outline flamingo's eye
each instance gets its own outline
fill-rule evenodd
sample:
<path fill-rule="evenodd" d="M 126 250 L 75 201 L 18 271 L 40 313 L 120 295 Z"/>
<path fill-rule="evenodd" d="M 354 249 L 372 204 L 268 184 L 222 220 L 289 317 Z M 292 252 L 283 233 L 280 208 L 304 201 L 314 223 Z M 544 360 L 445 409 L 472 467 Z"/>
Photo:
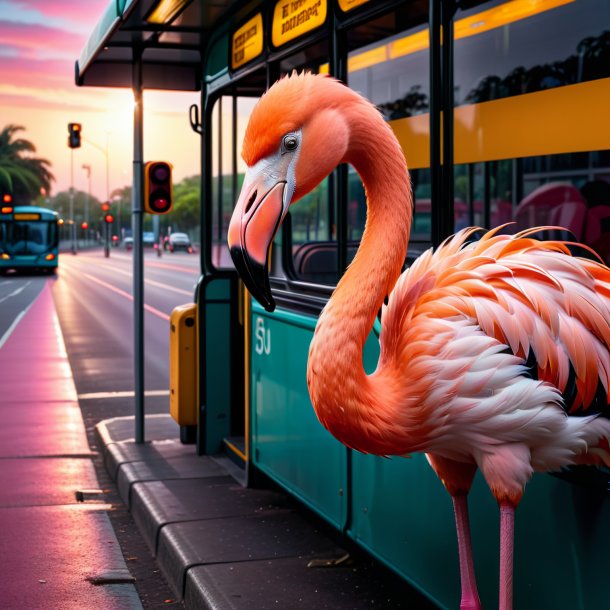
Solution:
<path fill-rule="evenodd" d="M 298 140 L 296 136 L 290 134 L 283 137 L 282 147 L 284 151 L 290 152 L 295 150 L 298 146 Z"/>

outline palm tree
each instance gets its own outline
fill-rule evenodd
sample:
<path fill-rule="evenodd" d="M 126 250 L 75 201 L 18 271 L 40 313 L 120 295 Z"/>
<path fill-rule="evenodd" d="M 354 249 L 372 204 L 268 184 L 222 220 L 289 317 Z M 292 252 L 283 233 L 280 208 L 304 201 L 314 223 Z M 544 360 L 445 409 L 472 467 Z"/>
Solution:
<path fill-rule="evenodd" d="M 50 162 L 45 159 L 37 158 L 32 155 L 37 151 L 35 147 L 30 141 L 23 138 L 15 138 L 16 133 L 24 130 L 24 127 L 10 124 L 0 132 L 0 193 L 8 193 L 12 195 L 15 203 L 31 203 L 41 195 L 41 189 L 50 192 L 51 182 L 55 179 L 50 170 Z"/>

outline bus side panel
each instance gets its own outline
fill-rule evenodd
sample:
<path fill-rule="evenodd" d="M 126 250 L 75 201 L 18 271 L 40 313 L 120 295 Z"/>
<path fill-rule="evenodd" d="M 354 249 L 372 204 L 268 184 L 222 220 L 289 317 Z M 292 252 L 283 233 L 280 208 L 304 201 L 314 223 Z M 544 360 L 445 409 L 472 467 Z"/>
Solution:
<path fill-rule="evenodd" d="M 451 499 L 422 455 L 415 455 L 410 459 L 384 459 L 353 453 L 353 514 L 350 534 L 356 541 L 443 606 L 451 609 L 459 597 L 459 565 Z M 515 607 L 524 610 L 547 608 L 566 610 L 605 607 L 610 593 L 607 575 L 607 542 L 610 538 L 610 499 L 604 491 L 579 486 L 547 474 L 536 474 L 528 485 L 523 499 L 516 512 L 515 537 Z M 475 565 L 481 598 L 484 608 L 497 606 L 499 546 L 499 510 L 480 473 L 476 477 L 469 499 Z"/>
<path fill-rule="evenodd" d="M 204 408 L 202 414 L 203 422 L 203 452 L 207 454 L 219 453 L 222 448 L 223 439 L 231 434 L 231 421 L 232 388 L 231 384 L 232 366 L 230 350 L 231 320 L 230 280 L 224 278 L 212 279 L 203 285 L 202 303 L 200 307 L 201 315 L 203 350 L 202 375 L 205 380 L 205 386 L 202 390 L 202 400 Z"/>
<path fill-rule="evenodd" d="M 251 387 L 252 457 L 256 466 L 334 525 L 342 528 L 346 513 L 346 501 L 347 449 L 327 432 L 317 420 L 309 398 L 306 381 L 306 368 L 308 349 L 316 322 L 314 318 L 278 311 L 270 316 L 254 301 L 252 306 L 251 367 Z"/>

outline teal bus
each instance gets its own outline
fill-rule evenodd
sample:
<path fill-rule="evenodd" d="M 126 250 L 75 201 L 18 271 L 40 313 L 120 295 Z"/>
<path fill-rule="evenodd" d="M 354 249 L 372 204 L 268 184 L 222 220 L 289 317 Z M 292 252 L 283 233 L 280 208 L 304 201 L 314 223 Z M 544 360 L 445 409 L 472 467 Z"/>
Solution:
<path fill-rule="evenodd" d="M 342 166 L 292 209 L 275 240 L 270 259 L 270 288 L 278 308 L 271 314 L 247 294 L 239 281 L 226 244 L 228 226 L 246 168 L 239 154 L 249 116 L 257 100 L 277 79 L 297 69 L 330 74 L 370 99 L 391 126 L 405 153 L 413 184 L 415 213 L 406 265 L 418 254 L 467 224 L 491 228 L 511 221 L 516 230 L 539 225 L 563 226 L 610 263 L 610 4 L 605 0 L 200 0 L 187 1 L 119 0 L 110 2 L 76 64 L 76 81 L 83 86 L 127 86 L 200 92 L 199 105 L 191 108 L 191 126 L 201 139 L 201 275 L 194 299 L 197 345 L 194 415 L 176 417 L 186 427 L 196 428 L 198 454 L 225 454 L 239 465 L 246 485 L 270 478 L 344 536 L 367 551 L 442 608 L 456 608 L 460 590 L 457 547 L 451 500 L 422 454 L 409 459 L 384 459 L 350 450 L 333 438 L 316 419 L 305 382 L 308 350 L 319 315 L 358 247 L 366 214 L 364 190 L 353 168 Z M 579 470 L 559 476 L 537 473 L 528 486 L 516 520 L 515 605 L 522 610 L 606 608 L 610 594 L 607 553 L 610 536 L 610 500 L 607 472 Z M 483 607 L 497 606 L 498 521 L 496 504 L 479 474 L 469 497 L 475 560 Z M 364 348 L 364 366 L 369 373 L 377 366 L 380 324 L 378 320 Z"/>
<path fill-rule="evenodd" d="M 38 206 L 4 205 L 0 211 L 0 273 L 4 274 L 10 269 L 18 271 L 28 270 L 39 272 L 54 273 L 58 265 L 59 225 L 60 220 L 57 212 Z"/>

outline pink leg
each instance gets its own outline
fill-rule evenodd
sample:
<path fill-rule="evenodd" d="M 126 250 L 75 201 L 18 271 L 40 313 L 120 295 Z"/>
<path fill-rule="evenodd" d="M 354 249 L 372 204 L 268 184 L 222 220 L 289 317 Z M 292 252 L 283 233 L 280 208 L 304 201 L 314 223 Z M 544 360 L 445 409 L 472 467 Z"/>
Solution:
<path fill-rule="evenodd" d="M 455 515 L 458 544 L 460 570 L 461 588 L 461 593 L 460 610 L 481 610 L 481 605 L 477 589 L 472 552 L 467 499 L 466 493 L 452 496 Z"/>
<path fill-rule="evenodd" d="M 514 522 L 515 506 L 509 502 L 502 502 L 500 505 L 500 573 L 499 596 L 499 610 L 512 610 L 513 606 L 513 566 L 514 544 Z"/>

